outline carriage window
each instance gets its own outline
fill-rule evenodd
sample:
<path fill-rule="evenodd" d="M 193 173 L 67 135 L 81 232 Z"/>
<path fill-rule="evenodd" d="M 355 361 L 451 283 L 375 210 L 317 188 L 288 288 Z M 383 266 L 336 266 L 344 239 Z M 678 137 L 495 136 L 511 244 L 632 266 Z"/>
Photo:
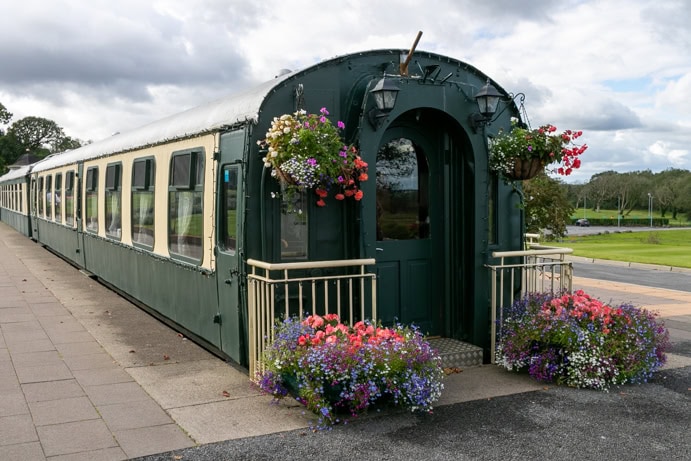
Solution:
<path fill-rule="evenodd" d="M 381 147 L 377 154 L 376 171 L 376 207 L 377 240 L 400 240 L 421 239 L 430 238 L 429 213 L 429 176 L 427 160 L 423 152 L 410 139 L 400 138 L 391 141 Z"/>
<path fill-rule="evenodd" d="M 173 254 L 197 261 L 202 260 L 203 242 L 203 201 L 204 153 L 202 149 L 182 151 L 173 154 L 170 167 L 169 198 L 169 250 Z"/>
<path fill-rule="evenodd" d="M 55 177 L 54 207 L 54 214 L 56 222 L 62 222 L 62 174 L 56 174 Z"/>
<path fill-rule="evenodd" d="M 222 198 L 224 201 L 221 207 L 220 225 L 221 241 L 225 250 L 229 251 L 234 253 L 237 247 L 237 216 L 238 172 L 238 166 L 224 166 L 222 172 L 222 179 L 223 183 L 222 187 L 223 193 Z"/>
<path fill-rule="evenodd" d="M 47 219 L 51 219 L 52 213 L 53 204 L 52 189 L 52 176 L 47 176 L 45 181 L 46 187 L 46 199 L 45 214 Z"/>
<path fill-rule="evenodd" d="M 44 178 L 40 177 L 38 180 L 37 206 L 38 210 L 38 216 L 43 217 L 44 217 L 44 210 L 43 206 L 44 202 Z"/>
<path fill-rule="evenodd" d="M 121 212 L 121 163 L 109 164 L 106 169 L 105 202 L 105 230 L 107 236 L 116 239 L 120 239 L 122 227 Z"/>
<path fill-rule="evenodd" d="M 85 218 L 87 231 L 92 232 L 98 232 L 98 167 L 92 167 L 87 169 L 86 180 L 86 194 L 85 192 L 86 203 Z"/>
<path fill-rule="evenodd" d="M 65 180 L 65 189 L 64 193 L 65 209 L 65 224 L 69 226 L 73 226 L 74 222 L 74 179 L 75 175 L 74 171 L 70 171 L 66 173 Z"/>
<path fill-rule="evenodd" d="M 152 248 L 154 243 L 154 193 L 155 162 L 153 158 L 135 160 L 133 164 L 132 183 L 132 214 L 131 218 L 132 224 L 132 239 L 133 243 Z"/>
<path fill-rule="evenodd" d="M 301 191 L 290 196 L 282 195 L 281 202 L 281 239 L 280 244 L 282 259 L 308 259 L 308 203 L 306 191 Z"/>

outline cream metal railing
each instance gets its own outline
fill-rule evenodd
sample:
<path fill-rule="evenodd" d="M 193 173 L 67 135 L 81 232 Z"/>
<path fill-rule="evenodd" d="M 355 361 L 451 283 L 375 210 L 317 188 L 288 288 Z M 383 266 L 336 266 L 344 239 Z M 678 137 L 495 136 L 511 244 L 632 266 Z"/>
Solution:
<path fill-rule="evenodd" d="M 249 371 L 250 379 L 255 380 L 258 372 L 263 371 L 262 356 L 268 345 L 273 341 L 274 327 L 276 319 L 297 315 L 302 318 L 306 314 L 320 314 L 335 313 L 345 322 L 352 324 L 357 319 L 366 319 L 376 322 L 376 274 L 366 272 L 365 268 L 375 264 L 375 259 L 363 259 L 285 263 L 269 263 L 252 259 L 246 261 L 250 269 L 248 276 L 248 307 Z M 360 268 L 355 274 L 336 274 L 349 267 Z M 368 294 L 371 295 L 369 316 L 366 311 Z M 334 275 L 321 275 L 325 272 L 334 272 Z M 316 273 L 319 275 L 303 275 L 308 272 Z"/>
<path fill-rule="evenodd" d="M 572 291 L 572 278 L 573 270 L 572 263 L 566 260 L 566 255 L 573 253 L 573 249 L 544 246 L 537 244 L 537 235 L 526 234 L 526 250 L 493 252 L 492 256 L 499 259 L 499 264 L 493 265 L 488 265 L 491 275 L 491 363 L 495 362 L 497 330 L 497 323 L 501 329 L 503 322 L 503 308 L 512 303 L 516 299 L 524 296 L 529 293 L 542 292 L 550 292 L 555 293 Z M 520 259 L 521 262 L 509 263 L 511 259 Z"/>

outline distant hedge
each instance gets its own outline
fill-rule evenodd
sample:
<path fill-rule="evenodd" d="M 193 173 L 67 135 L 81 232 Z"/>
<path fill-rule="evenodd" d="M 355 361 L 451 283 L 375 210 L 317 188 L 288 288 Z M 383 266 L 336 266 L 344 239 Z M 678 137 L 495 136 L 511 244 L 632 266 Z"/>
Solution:
<path fill-rule="evenodd" d="M 616 226 L 619 224 L 623 227 L 644 226 L 649 227 L 651 222 L 649 218 L 623 218 L 619 221 L 615 218 L 588 218 L 591 226 Z M 669 218 L 653 218 L 652 223 L 654 228 L 655 227 L 669 226 Z M 575 225 L 578 219 L 572 219 L 570 224 Z"/>

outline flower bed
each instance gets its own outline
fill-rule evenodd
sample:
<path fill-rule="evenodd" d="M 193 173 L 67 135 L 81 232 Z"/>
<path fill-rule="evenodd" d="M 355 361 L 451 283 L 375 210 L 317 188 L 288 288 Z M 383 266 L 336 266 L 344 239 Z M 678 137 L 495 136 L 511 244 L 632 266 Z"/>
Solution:
<path fill-rule="evenodd" d="M 318 428 L 328 427 L 339 421 L 338 413 L 357 415 L 376 403 L 388 403 L 416 411 L 431 412 L 433 403 L 440 397 L 443 388 L 441 359 L 416 328 L 399 326 L 389 328 L 377 327 L 367 322 L 358 322 L 352 327 L 342 324 L 336 314 L 312 315 L 304 319 L 290 318 L 276 324 L 274 341 L 265 354 L 267 369 L 258 376 L 259 388 L 278 399 L 290 394 L 318 416 Z"/>
<path fill-rule="evenodd" d="M 575 387 L 607 390 L 611 385 L 646 382 L 665 362 L 669 341 L 668 331 L 652 312 L 627 304 L 612 308 L 580 290 L 562 296 L 547 294 L 530 294 L 505 310 L 497 347 L 497 364 L 511 370 L 525 370 L 538 381 L 569 385 Z"/>

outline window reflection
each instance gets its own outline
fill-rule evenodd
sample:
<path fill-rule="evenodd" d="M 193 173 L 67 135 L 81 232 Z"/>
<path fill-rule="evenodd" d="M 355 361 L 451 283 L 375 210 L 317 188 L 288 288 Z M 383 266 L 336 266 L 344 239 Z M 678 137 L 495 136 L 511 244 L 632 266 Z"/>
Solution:
<path fill-rule="evenodd" d="M 407 138 L 398 138 L 382 146 L 377 155 L 376 172 L 377 194 L 377 240 L 400 240 L 425 239 L 430 237 L 429 212 L 429 174 L 427 160 L 420 148 Z"/>

